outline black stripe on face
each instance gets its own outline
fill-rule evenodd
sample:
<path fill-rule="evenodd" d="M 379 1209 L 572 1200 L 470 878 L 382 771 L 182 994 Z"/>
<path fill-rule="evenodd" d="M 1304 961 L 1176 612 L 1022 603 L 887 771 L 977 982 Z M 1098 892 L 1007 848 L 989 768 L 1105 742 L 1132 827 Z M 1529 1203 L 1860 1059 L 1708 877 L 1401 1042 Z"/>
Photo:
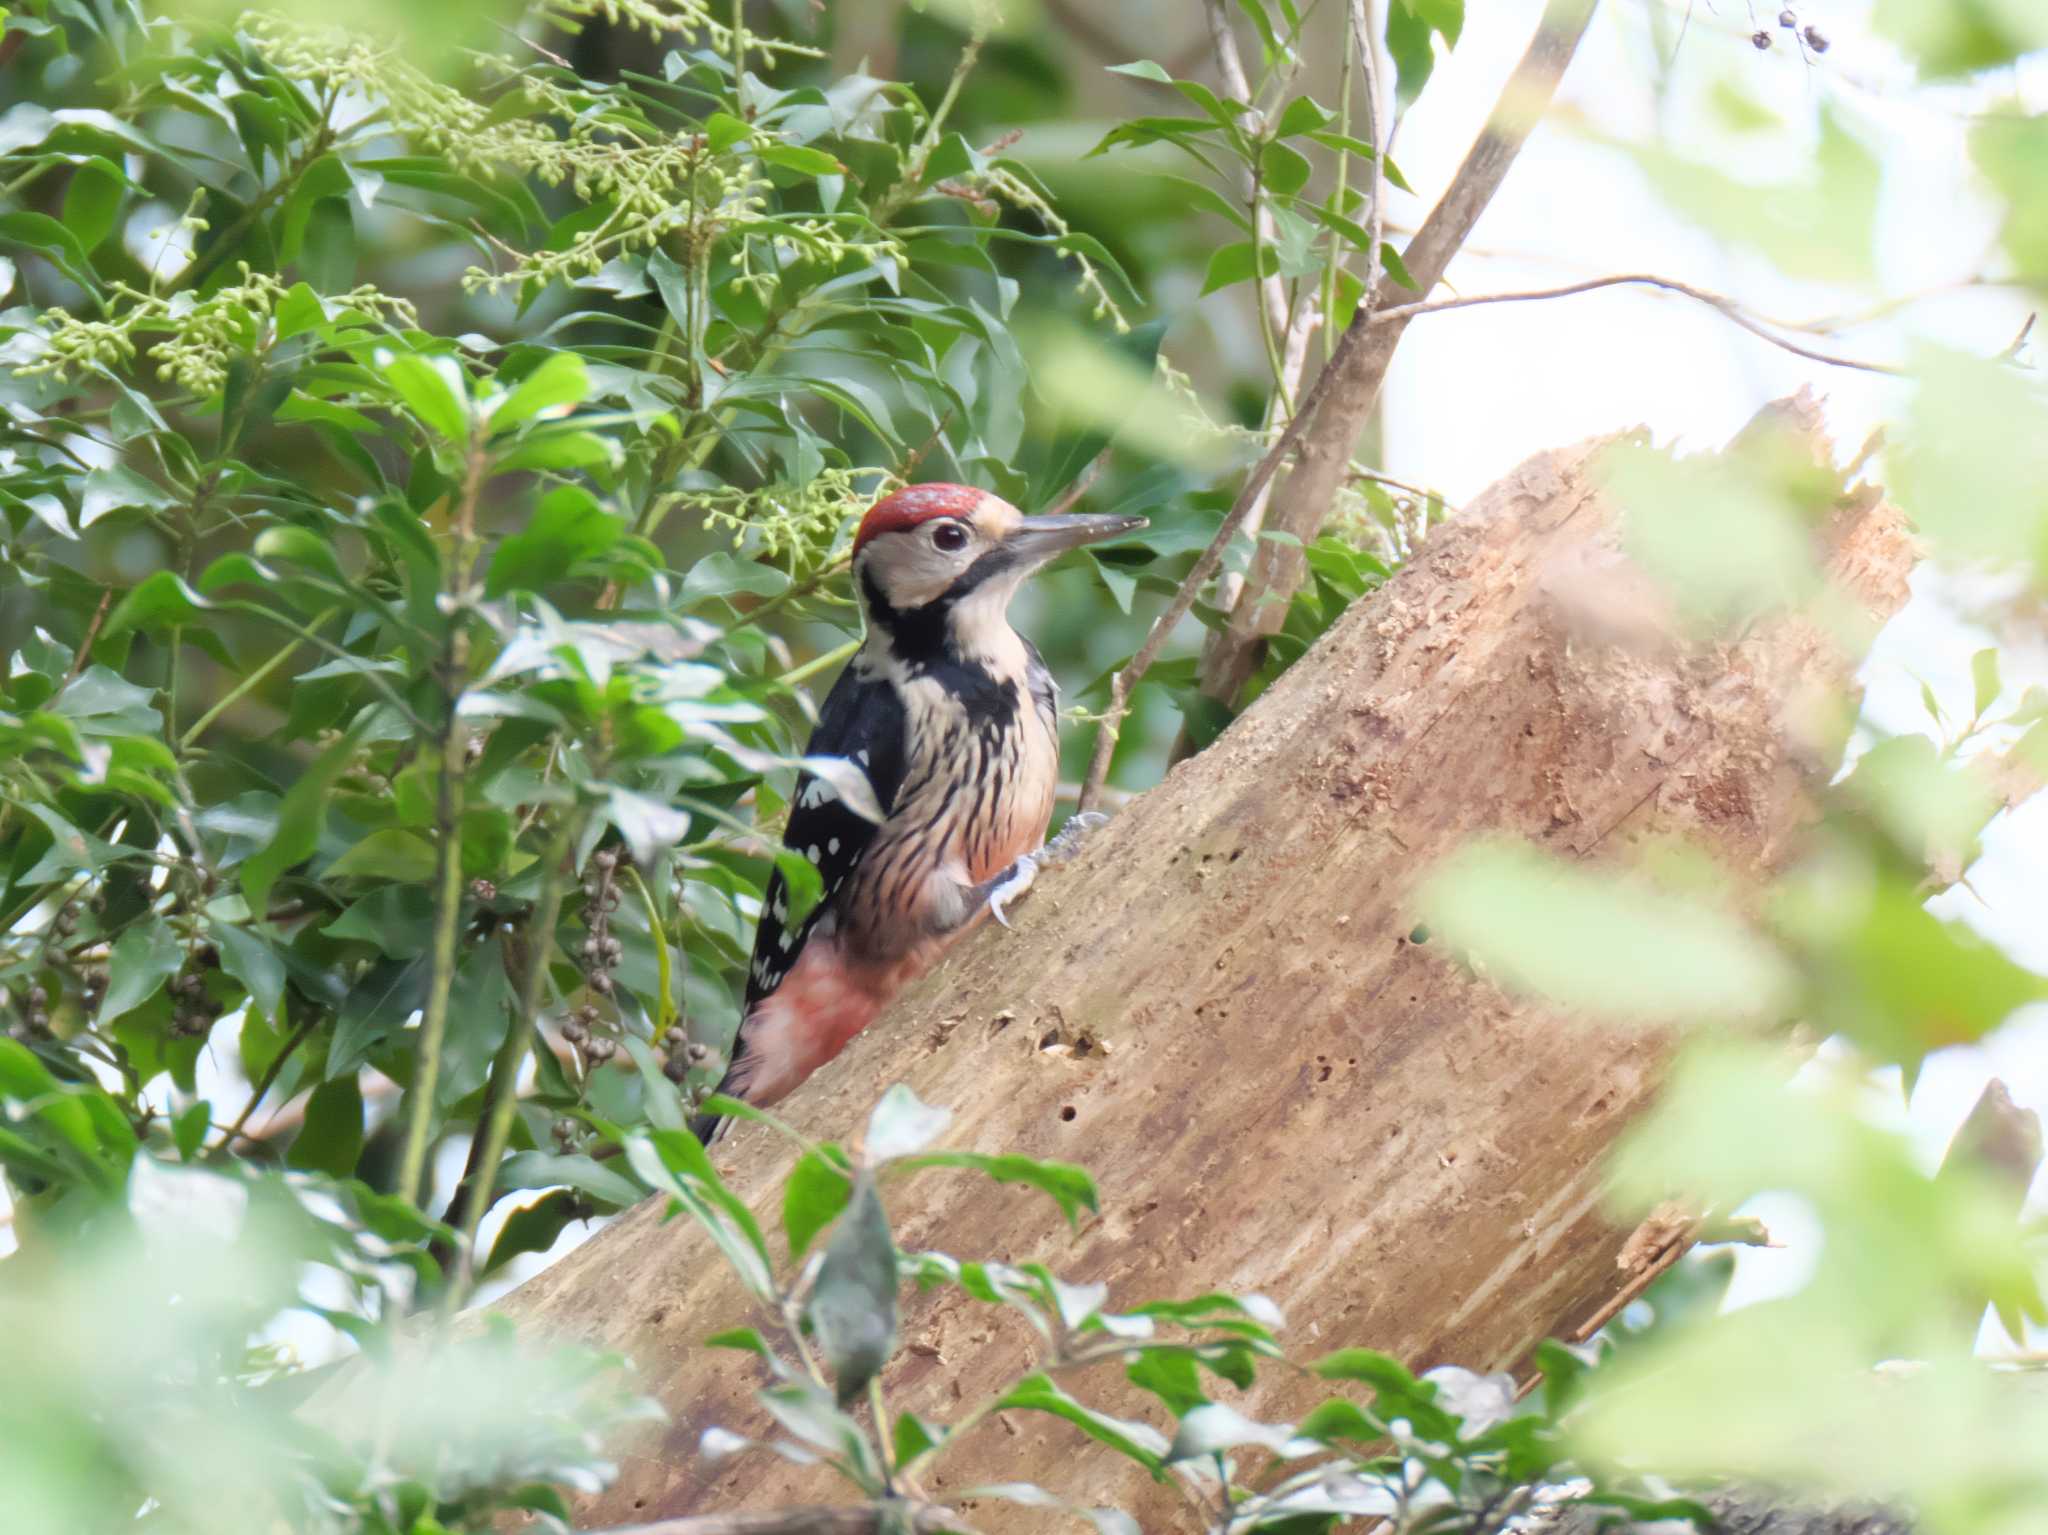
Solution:
<path fill-rule="evenodd" d="M 921 605 L 900 608 L 891 603 L 875 578 L 871 565 L 862 567 L 859 578 L 862 596 L 870 621 L 887 633 L 894 653 L 914 665 L 937 661 L 951 652 L 950 616 L 957 605 L 981 586 L 1017 568 L 1019 557 L 1015 551 L 998 545 L 978 557 L 937 597 Z"/>

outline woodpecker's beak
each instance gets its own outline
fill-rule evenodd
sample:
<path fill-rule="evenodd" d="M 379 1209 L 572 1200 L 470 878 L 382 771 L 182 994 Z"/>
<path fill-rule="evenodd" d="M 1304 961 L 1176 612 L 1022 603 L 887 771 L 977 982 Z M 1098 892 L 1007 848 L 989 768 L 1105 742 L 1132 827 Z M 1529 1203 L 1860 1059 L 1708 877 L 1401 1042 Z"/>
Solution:
<path fill-rule="evenodd" d="M 1148 519 L 1136 516 L 1071 514 L 1022 518 L 1003 540 L 1004 546 L 1030 565 L 1043 564 L 1072 549 L 1118 536 L 1148 526 Z"/>

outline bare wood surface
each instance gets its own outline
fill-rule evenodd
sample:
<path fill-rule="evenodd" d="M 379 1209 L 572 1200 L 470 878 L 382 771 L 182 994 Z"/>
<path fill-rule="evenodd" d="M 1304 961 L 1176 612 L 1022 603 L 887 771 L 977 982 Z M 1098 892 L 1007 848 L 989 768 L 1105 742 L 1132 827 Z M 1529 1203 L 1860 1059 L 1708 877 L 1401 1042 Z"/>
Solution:
<path fill-rule="evenodd" d="M 936 1535 L 948 1531 L 964 1532 L 969 1528 L 947 1508 L 907 1501 L 889 1505 L 863 1503 L 802 1506 L 759 1512 L 740 1512 L 668 1519 L 605 1531 L 598 1535 Z"/>
<path fill-rule="evenodd" d="M 1809 716 L 1852 669 L 1830 632 L 1793 618 L 1757 625 L 1732 645 L 1687 648 L 1641 616 L 1658 596 L 1622 557 L 1588 444 L 1535 457 L 1439 531 L 1395 581 L 1355 607 L 1215 744 L 1135 802 L 1019 907 L 1016 930 L 983 929 L 783 1106 L 813 1134 L 848 1138 L 892 1081 L 955 1110 L 950 1145 L 1080 1160 L 1097 1174 L 1105 1213 L 1072 1237 L 1041 1197 L 934 1173 L 891 1194 L 901 1244 L 1048 1265 L 1075 1282 L 1107 1281 L 1113 1305 L 1216 1289 L 1265 1292 L 1284 1306 L 1298 1356 L 1354 1344 L 1384 1348 L 1411 1363 L 1509 1367 L 1545 1335 L 1570 1335 L 1670 1244 L 1614 1228 L 1600 1211 L 1601 1155 L 1653 1094 L 1670 1042 L 1651 1033 L 1598 1030 L 1508 998 L 1415 934 L 1412 888 L 1435 862 L 1481 832 L 1518 834 L 1568 858 L 1619 860 L 1639 840 L 1684 835 L 1742 874 L 1774 870 L 1796 849 L 1840 743 Z M 621 1482 L 582 1513 L 588 1524 L 812 1503 L 834 1492 L 825 1475 L 762 1454 L 708 1464 L 695 1451 L 707 1426 L 763 1431 L 749 1362 L 697 1346 L 709 1332 L 759 1319 L 706 1241 L 643 1205 L 506 1300 L 521 1321 L 626 1349 L 675 1418 L 665 1433 L 627 1452 Z M 1127 1508 L 1149 1530 L 1176 1526 L 1174 1496 L 1059 1422 L 1004 1414 L 935 1466 L 920 1488 L 986 1529 L 1016 1528 L 1018 1512 L 959 1495 L 979 1483 L 1032 1479 L 1073 1500 Z M 890 1406 L 950 1419 L 1013 1379 L 1035 1358 L 1022 1322 L 943 1291 L 907 1304 L 908 1353 L 887 1375 Z M 1846 491 L 1825 534 L 1836 579 L 1874 623 L 1902 604 L 1914 553 L 1901 519 L 1873 490 Z M 745 1126 L 719 1152 L 741 1194 L 769 1219 L 790 1157 L 780 1142 Z M 1303 1411 L 1319 1391 L 1276 1370 L 1251 1406 L 1276 1417 Z M 1114 1411 L 1144 1412 L 1113 1366 L 1065 1384 Z M 1772 419 L 1818 436 L 1818 408 L 1806 398 L 1773 408 Z"/>

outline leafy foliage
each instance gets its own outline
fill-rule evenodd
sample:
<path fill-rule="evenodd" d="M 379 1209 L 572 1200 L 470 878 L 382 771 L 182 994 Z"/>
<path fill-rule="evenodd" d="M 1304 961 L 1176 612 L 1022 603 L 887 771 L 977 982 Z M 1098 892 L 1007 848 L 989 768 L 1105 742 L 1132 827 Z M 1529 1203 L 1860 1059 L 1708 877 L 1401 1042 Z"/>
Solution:
<path fill-rule="evenodd" d="M 1041 1264 L 1016 1265 L 896 1249 L 882 1190 L 935 1167 L 959 1167 L 1048 1192 L 1066 1213 L 1097 1207 L 1094 1185 L 1082 1169 L 1013 1155 L 993 1157 L 930 1149 L 951 1118 L 897 1085 L 874 1108 L 856 1154 L 834 1144 L 805 1144 L 784 1191 L 787 1277 L 766 1278 L 767 1249 L 753 1240 L 735 1265 L 773 1326 L 730 1328 L 707 1341 L 757 1355 L 769 1372 L 758 1398 L 784 1436 L 760 1442 L 721 1426 L 705 1431 L 700 1451 L 716 1458 L 762 1449 L 801 1464 L 825 1461 L 866 1500 L 883 1505 L 993 1413 L 1045 1414 L 1178 1490 L 1194 1528 L 1322 1531 L 1367 1515 L 1391 1520 L 1396 1531 L 1500 1532 L 1543 1502 L 1569 1499 L 1646 1518 L 1705 1519 L 1705 1510 L 1624 1478 L 1586 1483 L 1561 1431 L 1594 1353 L 1546 1345 L 1539 1355 L 1545 1392 L 1519 1404 L 1513 1378 L 1442 1366 L 1418 1377 L 1390 1356 L 1361 1348 L 1337 1351 L 1308 1366 L 1322 1378 L 1366 1392 L 1331 1396 L 1296 1424 L 1256 1421 L 1222 1399 L 1254 1388 L 1261 1365 L 1281 1360 L 1281 1313 L 1268 1298 L 1214 1293 L 1109 1311 L 1107 1286 L 1069 1284 Z M 888 1412 L 879 1380 L 898 1347 L 898 1291 L 908 1283 L 946 1289 L 1022 1317 L 1038 1340 L 1036 1368 L 947 1422 Z M 688 1210 L 734 1261 L 731 1197 L 708 1158 L 674 1167 L 672 1212 Z M 953 1494 L 1073 1513 L 1116 1535 L 1135 1527 L 1120 1510 L 1073 1505 L 1055 1489 L 1013 1482 Z M 1080 1384 L 1113 1366 L 1163 1408 L 1168 1426 L 1117 1416 L 1089 1403 Z M 719 1099 L 719 1108 L 801 1135 L 761 1111 Z M 822 1256 L 804 1255 L 830 1223 Z"/>

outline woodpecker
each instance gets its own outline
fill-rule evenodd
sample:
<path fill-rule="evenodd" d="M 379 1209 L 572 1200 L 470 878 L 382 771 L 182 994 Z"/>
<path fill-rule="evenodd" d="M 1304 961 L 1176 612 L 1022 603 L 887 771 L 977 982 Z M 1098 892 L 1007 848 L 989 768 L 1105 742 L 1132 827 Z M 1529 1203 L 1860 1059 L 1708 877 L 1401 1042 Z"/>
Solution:
<path fill-rule="evenodd" d="M 787 885 L 779 871 L 770 879 L 760 914 L 740 1024 L 719 1091 L 763 1107 L 777 1101 L 839 1051 L 986 912 L 1007 925 L 1004 906 L 1028 888 L 1041 864 L 1071 851 L 1071 839 L 1045 846 L 1058 771 L 1056 686 L 1038 651 L 1008 623 L 1007 606 L 1028 576 L 1067 550 L 1146 526 L 1143 517 L 1066 515 L 1029 517 L 993 494 L 957 484 L 922 484 L 887 495 L 865 513 L 853 545 L 852 576 L 866 625 L 865 641 L 827 695 L 806 754 L 846 758 L 865 773 L 884 816 L 879 824 L 856 813 L 813 774 L 799 776 L 784 841 L 820 870 L 823 898 L 799 923 L 790 923 Z M 708 1143 L 722 1122 L 707 1114 L 691 1126 Z"/>

